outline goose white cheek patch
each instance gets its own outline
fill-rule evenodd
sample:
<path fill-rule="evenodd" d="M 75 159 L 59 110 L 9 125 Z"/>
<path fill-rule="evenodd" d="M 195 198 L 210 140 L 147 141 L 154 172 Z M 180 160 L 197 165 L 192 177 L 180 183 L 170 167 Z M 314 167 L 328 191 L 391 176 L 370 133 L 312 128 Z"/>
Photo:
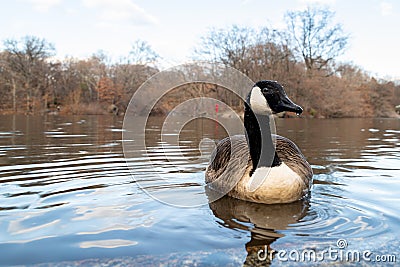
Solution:
<path fill-rule="evenodd" d="M 253 112 L 259 114 L 263 115 L 267 115 L 271 114 L 271 110 L 266 99 L 262 93 L 260 88 L 256 86 L 252 89 L 250 97 L 250 105 Z"/>

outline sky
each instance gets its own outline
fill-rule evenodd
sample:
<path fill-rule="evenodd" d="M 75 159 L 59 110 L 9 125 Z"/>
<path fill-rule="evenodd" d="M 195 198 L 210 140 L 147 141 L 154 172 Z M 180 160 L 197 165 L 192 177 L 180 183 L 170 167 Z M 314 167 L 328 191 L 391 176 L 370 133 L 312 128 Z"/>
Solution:
<path fill-rule="evenodd" d="M 148 42 L 151 46 L 162 58 L 162 65 L 167 67 L 187 62 L 192 58 L 194 48 L 211 27 L 224 28 L 233 24 L 256 28 L 267 26 L 284 30 L 284 14 L 288 11 L 304 9 L 307 5 L 318 4 L 326 6 L 336 13 L 334 22 L 341 23 L 346 33 L 350 34 L 349 45 L 346 52 L 338 59 L 343 62 L 349 62 L 359 66 L 374 76 L 387 79 L 400 79 L 400 1 L 396 0 L 251 0 L 210 0 L 194 1 L 172 0 L 27 0 L 0 0 L 0 48 L 5 39 L 18 39 L 27 35 L 33 35 L 45 39 L 56 47 L 57 58 L 71 57 L 86 58 L 99 51 L 103 51 L 115 59 L 127 56 L 132 46 L 138 39 Z"/>

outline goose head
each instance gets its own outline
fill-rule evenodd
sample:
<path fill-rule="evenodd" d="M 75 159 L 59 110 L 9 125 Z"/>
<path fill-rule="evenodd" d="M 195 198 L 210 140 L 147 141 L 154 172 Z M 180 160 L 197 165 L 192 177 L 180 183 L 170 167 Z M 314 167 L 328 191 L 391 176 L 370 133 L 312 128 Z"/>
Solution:
<path fill-rule="evenodd" d="M 272 113 L 279 113 L 285 111 L 294 112 L 297 114 L 301 114 L 303 110 L 300 106 L 296 104 L 291 100 L 288 97 L 283 87 L 279 83 L 275 81 L 263 80 L 264 81 L 259 81 L 254 85 L 247 98 L 246 101 L 248 105 L 254 113 L 262 115 L 268 115 Z"/>

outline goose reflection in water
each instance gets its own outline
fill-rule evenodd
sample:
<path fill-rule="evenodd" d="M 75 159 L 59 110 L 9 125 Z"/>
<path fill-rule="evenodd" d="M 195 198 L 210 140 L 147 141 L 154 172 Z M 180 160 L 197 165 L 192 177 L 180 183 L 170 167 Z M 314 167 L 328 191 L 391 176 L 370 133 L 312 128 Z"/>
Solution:
<path fill-rule="evenodd" d="M 229 228 L 250 231 L 251 237 L 250 241 L 245 244 L 247 256 L 243 266 L 257 266 L 271 263 L 271 259 L 269 255 L 273 256 L 272 250 L 269 246 L 276 240 L 284 236 L 280 231 L 288 228 L 288 226 L 297 222 L 305 216 L 309 207 L 308 201 L 304 200 L 286 204 L 272 204 L 272 205 L 249 202 L 227 196 L 225 196 L 209 204 L 212 211 L 215 216 L 223 221 L 222 226 Z M 269 254 L 265 255 L 266 247 Z"/>

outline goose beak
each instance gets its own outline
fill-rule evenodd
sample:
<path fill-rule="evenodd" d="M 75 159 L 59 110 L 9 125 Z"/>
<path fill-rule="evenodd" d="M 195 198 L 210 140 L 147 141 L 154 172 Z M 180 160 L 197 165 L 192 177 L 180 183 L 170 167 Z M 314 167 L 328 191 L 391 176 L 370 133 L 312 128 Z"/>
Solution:
<path fill-rule="evenodd" d="M 300 115 L 303 111 L 303 110 L 300 106 L 296 104 L 285 95 L 286 96 L 282 97 L 280 102 L 278 105 L 281 112 L 283 111 L 287 111 L 297 113 L 295 114 Z"/>

